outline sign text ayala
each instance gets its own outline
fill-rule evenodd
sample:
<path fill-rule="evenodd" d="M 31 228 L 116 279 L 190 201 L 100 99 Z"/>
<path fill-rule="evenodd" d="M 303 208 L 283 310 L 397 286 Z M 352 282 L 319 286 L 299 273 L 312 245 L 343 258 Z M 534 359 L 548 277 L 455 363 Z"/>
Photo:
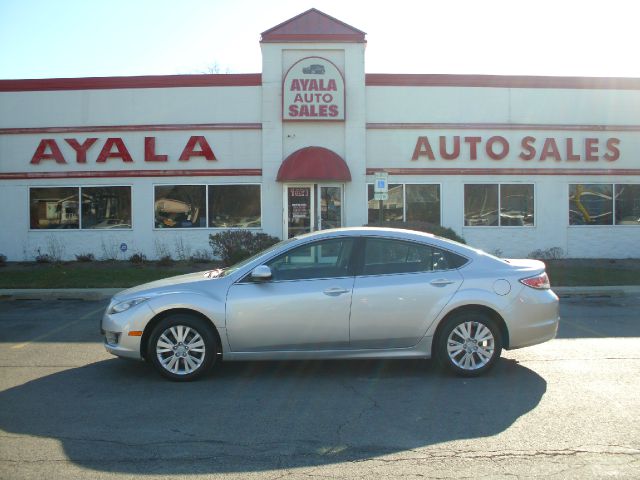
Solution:
<path fill-rule="evenodd" d="M 307 57 L 294 64 L 286 74 L 283 83 L 283 120 L 311 120 L 315 121 L 322 120 L 345 120 L 345 93 L 344 80 L 338 68 L 329 60 L 319 57 Z"/>

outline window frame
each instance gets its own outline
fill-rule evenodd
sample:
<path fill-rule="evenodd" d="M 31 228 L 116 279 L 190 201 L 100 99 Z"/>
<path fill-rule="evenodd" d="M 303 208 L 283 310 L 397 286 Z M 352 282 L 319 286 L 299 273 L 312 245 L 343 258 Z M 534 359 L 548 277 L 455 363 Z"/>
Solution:
<path fill-rule="evenodd" d="M 567 227 L 572 228 L 636 228 L 640 227 L 640 221 L 637 225 L 627 224 L 620 224 L 616 223 L 616 187 L 619 185 L 631 185 L 640 187 L 640 183 L 636 182 L 569 182 L 566 186 L 566 198 L 567 202 L 566 205 L 567 209 L 565 218 L 567 219 Z M 570 220 L 569 201 L 571 189 L 571 185 L 612 185 L 612 223 L 599 225 L 590 224 L 571 224 Z"/>
<path fill-rule="evenodd" d="M 443 184 L 440 182 L 437 183 L 433 182 L 419 182 L 393 181 L 389 180 L 389 185 L 401 185 L 403 190 L 402 196 L 403 206 L 403 216 L 402 222 L 407 222 L 406 185 L 418 185 L 437 186 L 439 195 L 439 215 L 440 221 L 439 225 L 442 226 L 443 212 Z M 366 190 L 365 207 L 367 214 L 367 223 L 369 223 L 368 219 L 369 217 L 369 200 L 368 198 L 369 186 L 375 187 L 373 182 L 366 182 Z M 424 221 L 422 220 L 414 220 L 417 221 Z"/>
<path fill-rule="evenodd" d="M 394 237 L 381 236 L 377 235 L 367 235 L 359 238 L 360 243 L 356 245 L 357 249 L 355 259 L 355 277 L 371 277 L 395 275 L 437 274 L 443 272 L 450 272 L 454 270 L 458 270 L 467 266 L 472 260 L 467 256 L 443 247 L 430 243 L 426 243 L 410 239 L 402 239 Z M 460 266 L 447 269 L 439 270 L 425 270 L 410 272 L 382 273 L 366 274 L 364 272 L 365 263 L 366 242 L 369 240 L 387 240 L 414 244 L 435 249 L 464 258 L 467 261 Z"/>
<path fill-rule="evenodd" d="M 74 184 L 70 185 L 32 185 L 28 186 L 28 210 L 29 214 L 27 219 L 29 232 L 51 232 L 64 230 L 66 232 L 96 232 L 108 230 L 112 231 L 123 232 L 133 231 L 135 225 L 134 212 L 134 190 L 132 184 L 110 184 L 106 185 L 102 184 L 91 184 L 85 185 Z M 127 228 L 107 229 L 84 228 L 82 224 L 82 188 L 110 188 L 112 187 L 127 187 L 130 191 L 130 202 L 131 226 Z M 75 188 L 78 192 L 78 228 L 65 229 L 53 228 L 47 228 L 35 229 L 31 227 L 30 215 L 31 209 L 31 193 L 32 189 L 45 189 L 47 188 Z"/>
<path fill-rule="evenodd" d="M 235 230 L 244 230 L 259 231 L 263 230 L 263 184 L 259 182 L 235 182 L 231 183 L 153 183 L 152 187 L 151 210 L 153 214 L 151 218 L 152 231 L 183 231 L 206 230 L 220 231 Z M 260 190 L 260 227 L 211 227 L 209 221 L 209 186 L 243 186 L 248 185 L 258 186 Z M 201 186 L 205 187 L 204 205 L 206 225 L 201 227 L 158 228 L 155 224 L 155 204 L 156 200 L 155 191 L 155 187 L 163 187 L 172 186 Z"/>
<path fill-rule="evenodd" d="M 537 214 L 538 210 L 537 201 L 537 183 L 533 182 L 494 182 L 478 181 L 476 182 L 466 182 L 462 184 L 463 188 L 462 191 L 463 195 L 462 210 L 462 228 L 479 229 L 498 229 L 502 228 L 511 229 L 523 228 L 530 229 L 537 227 Z M 497 196 L 498 225 L 466 225 L 465 191 L 465 185 L 498 185 Z M 534 216 L 532 225 L 501 225 L 500 213 L 501 205 L 501 189 L 503 185 L 511 186 L 524 185 L 533 185 L 533 206 Z"/>

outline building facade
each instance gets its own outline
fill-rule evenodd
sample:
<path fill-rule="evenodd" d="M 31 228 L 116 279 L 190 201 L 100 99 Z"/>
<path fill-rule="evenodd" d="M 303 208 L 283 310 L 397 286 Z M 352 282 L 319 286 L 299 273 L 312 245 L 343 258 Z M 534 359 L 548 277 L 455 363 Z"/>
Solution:
<path fill-rule="evenodd" d="M 138 251 L 153 259 L 168 254 L 177 259 L 208 249 L 208 235 L 222 229 L 239 228 L 263 232 L 282 238 L 312 230 L 343 226 L 358 226 L 377 221 L 424 221 L 452 228 L 470 244 L 503 256 L 526 256 L 535 251 L 561 251 L 565 257 L 640 258 L 640 79 L 445 75 L 365 74 L 365 33 L 313 9 L 262 33 L 262 72 L 257 74 L 193 75 L 0 81 L 0 252 L 12 260 L 28 260 L 47 252 L 72 260 L 76 254 L 92 253 L 98 258 L 127 258 Z M 388 192 L 375 194 L 376 179 L 386 182 Z"/>

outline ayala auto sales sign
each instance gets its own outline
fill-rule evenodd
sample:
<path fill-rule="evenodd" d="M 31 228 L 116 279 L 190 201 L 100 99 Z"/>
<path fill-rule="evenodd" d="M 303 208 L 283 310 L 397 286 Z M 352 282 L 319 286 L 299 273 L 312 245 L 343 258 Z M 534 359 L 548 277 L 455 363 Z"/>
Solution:
<path fill-rule="evenodd" d="M 345 89 L 343 76 L 336 66 L 329 60 L 319 57 L 307 57 L 297 62 L 289 69 L 284 78 L 283 85 L 283 120 L 322 121 L 326 120 L 341 121 L 345 119 Z"/>

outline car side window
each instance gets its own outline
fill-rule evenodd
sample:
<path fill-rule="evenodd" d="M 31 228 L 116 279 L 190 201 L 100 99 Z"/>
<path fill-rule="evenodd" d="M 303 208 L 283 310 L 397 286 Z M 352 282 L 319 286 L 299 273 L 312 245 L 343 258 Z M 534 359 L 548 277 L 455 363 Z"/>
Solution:
<path fill-rule="evenodd" d="M 273 281 L 342 277 L 352 275 L 350 268 L 354 240 L 350 238 L 337 238 L 312 243 L 295 248 L 273 259 L 265 264 L 271 268 Z"/>
<path fill-rule="evenodd" d="M 376 275 L 436 271 L 446 270 L 457 268 L 466 262 L 465 258 L 432 246 L 392 239 L 386 239 L 368 238 L 366 241 L 363 268 L 363 275 Z"/>

